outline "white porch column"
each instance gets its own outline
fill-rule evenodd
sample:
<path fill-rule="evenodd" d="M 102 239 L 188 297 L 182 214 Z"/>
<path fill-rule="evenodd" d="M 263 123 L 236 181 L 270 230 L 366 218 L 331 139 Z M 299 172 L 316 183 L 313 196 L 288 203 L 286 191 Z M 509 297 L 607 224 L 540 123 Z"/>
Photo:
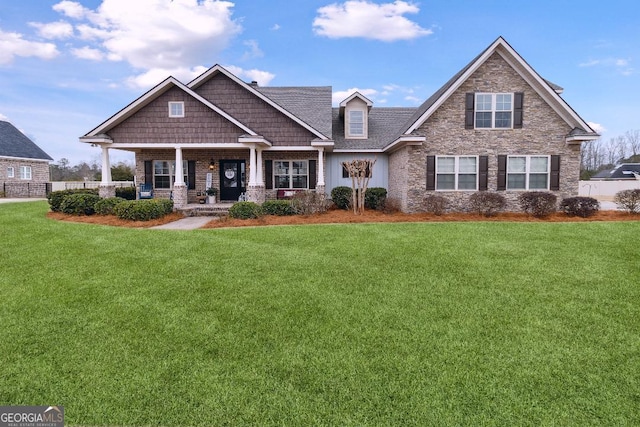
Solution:
<path fill-rule="evenodd" d="M 111 172 L 110 160 L 109 155 L 109 150 L 106 146 L 102 146 L 102 174 L 101 185 L 105 186 L 110 185 L 112 181 Z"/>
<path fill-rule="evenodd" d="M 262 149 L 257 149 L 257 154 L 256 181 L 256 185 L 260 186 L 264 186 L 265 184 L 263 176 L 262 163 L 263 163 L 262 158 Z"/>
<path fill-rule="evenodd" d="M 104 198 L 115 197 L 115 186 L 112 181 L 111 168 L 109 154 L 109 149 L 105 145 L 101 146 L 102 152 L 102 177 L 101 182 L 98 189 L 100 197 Z"/>
<path fill-rule="evenodd" d="M 180 208 L 186 206 L 188 202 L 188 192 L 184 180 L 183 158 L 181 146 L 176 148 L 175 163 L 175 180 L 173 186 L 173 191 L 172 193 L 174 205 L 175 208 Z"/>
<path fill-rule="evenodd" d="M 256 163 L 256 149 L 255 145 L 251 147 L 250 148 L 250 154 L 249 177 L 249 181 L 248 185 L 251 186 L 255 186 L 257 185 L 256 178 L 256 172 L 257 168 Z"/>
<path fill-rule="evenodd" d="M 175 169 L 175 177 L 174 186 L 185 186 L 184 177 L 183 162 L 182 151 L 181 147 L 176 147 L 175 164 L 176 162 Z"/>
<path fill-rule="evenodd" d="M 319 148 L 318 151 L 318 161 L 317 182 L 316 186 L 320 186 L 324 187 L 325 186 L 324 167 L 324 161 L 323 156 L 324 152 L 324 148 Z"/>

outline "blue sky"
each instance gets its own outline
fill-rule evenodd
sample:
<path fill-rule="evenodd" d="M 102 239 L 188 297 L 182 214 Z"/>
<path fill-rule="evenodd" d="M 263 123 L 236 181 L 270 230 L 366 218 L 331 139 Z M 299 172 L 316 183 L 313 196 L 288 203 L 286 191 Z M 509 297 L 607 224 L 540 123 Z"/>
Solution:
<path fill-rule="evenodd" d="M 607 140 L 640 127 L 640 24 L 640 4 L 637 0 L 583 1 L 556 0 L 520 1 L 409 1 L 255 0 L 249 1 L 173 0 L 0 0 L 0 118 L 11 121 L 57 161 L 65 156 L 73 163 L 98 160 L 100 151 L 77 141 L 80 137 L 171 74 L 186 83 L 212 65 L 221 64 L 246 81 L 256 80 L 262 85 L 279 86 L 332 85 L 335 100 L 343 99 L 355 88 L 374 101 L 374 106 L 417 106 L 498 37 L 503 36 L 541 76 L 565 88 L 563 98 Z M 133 160 L 132 154 L 113 151 L 114 160 Z"/>

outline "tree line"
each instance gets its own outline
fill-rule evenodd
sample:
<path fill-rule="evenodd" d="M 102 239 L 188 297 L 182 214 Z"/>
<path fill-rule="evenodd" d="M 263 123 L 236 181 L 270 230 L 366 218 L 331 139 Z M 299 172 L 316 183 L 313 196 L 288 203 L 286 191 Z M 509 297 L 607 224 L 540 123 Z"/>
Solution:
<path fill-rule="evenodd" d="M 96 162 L 89 163 L 85 162 L 81 162 L 75 165 L 71 165 L 70 161 L 66 158 L 62 158 L 56 163 L 50 164 L 50 177 L 51 181 L 100 181 L 102 177 L 101 165 Z M 111 165 L 112 181 L 133 181 L 134 175 L 134 168 L 133 164 L 123 161 Z"/>
<path fill-rule="evenodd" d="M 580 180 L 588 180 L 594 175 L 601 171 L 614 168 L 617 164 L 626 163 L 635 163 L 640 162 L 640 130 L 630 130 L 621 135 L 611 138 L 607 141 L 600 139 L 583 143 L 581 150 L 581 164 Z"/>

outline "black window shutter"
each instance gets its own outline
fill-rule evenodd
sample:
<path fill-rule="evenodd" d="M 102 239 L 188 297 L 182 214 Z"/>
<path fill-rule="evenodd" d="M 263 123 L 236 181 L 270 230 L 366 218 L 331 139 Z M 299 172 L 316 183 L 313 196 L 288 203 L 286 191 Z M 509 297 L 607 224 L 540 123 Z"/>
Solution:
<path fill-rule="evenodd" d="M 273 189 L 273 161 L 271 160 L 265 160 L 265 188 L 268 189 Z"/>
<path fill-rule="evenodd" d="M 474 129 L 474 111 L 475 93 L 466 93 L 465 104 L 465 129 Z"/>
<path fill-rule="evenodd" d="M 497 190 L 502 191 L 506 190 L 506 179 L 507 159 L 507 155 L 498 155 L 498 165 L 497 186 Z"/>
<path fill-rule="evenodd" d="M 522 128 L 523 124 L 523 101 L 524 93 L 520 92 L 514 93 L 514 128 Z"/>
<path fill-rule="evenodd" d="M 148 161 L 144 161 L 144 172 L 145 174 L 144 178 L 145 184 L 152 184 L 153 180 L 153 164 L 151 160 L 146 160 Z"/>
<path fill-rule="evenodd" d="M 315 189 L 316 187 L 317 181 L 317 177 L 316 168 L 317 160 L 309 160 L 309 189 Z"/>
<path fill-rule="evenodd" d="M 551 155 L 551 170 L 550 185 L 550 189 L 557 192 L 560 188 L 560 155 Z"/>
<path fill-rule="evenodd" d="M 479 191 L 486 191 L 488 188 L 488 156 L 479 156 Z"/>
<path fill-rule="evenodd" d="M 195 189 L 195 176 L 196 162 L 193 160 L 189 160 L 187 164 L 188 168 L 187 177 L 188 185 L 188 189 L 192 190 Z"/>
<path fill-rule="evenodd" d="M 426 171 L 426 190 L 435 190 L 435 156 L 427 156 Z"/>

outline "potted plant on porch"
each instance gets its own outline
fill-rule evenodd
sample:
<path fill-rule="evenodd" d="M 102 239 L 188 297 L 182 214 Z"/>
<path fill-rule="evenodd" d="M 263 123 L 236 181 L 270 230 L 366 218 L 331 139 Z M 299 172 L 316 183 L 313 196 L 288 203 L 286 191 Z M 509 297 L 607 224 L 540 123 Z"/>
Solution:
<path fill-rule="evenodd" d="M 207 197 L 207 203 L 210 204 L 215 204 L 216 202 L 217 189 L 213 187 L 209 187 L 206 191 Z"/>

